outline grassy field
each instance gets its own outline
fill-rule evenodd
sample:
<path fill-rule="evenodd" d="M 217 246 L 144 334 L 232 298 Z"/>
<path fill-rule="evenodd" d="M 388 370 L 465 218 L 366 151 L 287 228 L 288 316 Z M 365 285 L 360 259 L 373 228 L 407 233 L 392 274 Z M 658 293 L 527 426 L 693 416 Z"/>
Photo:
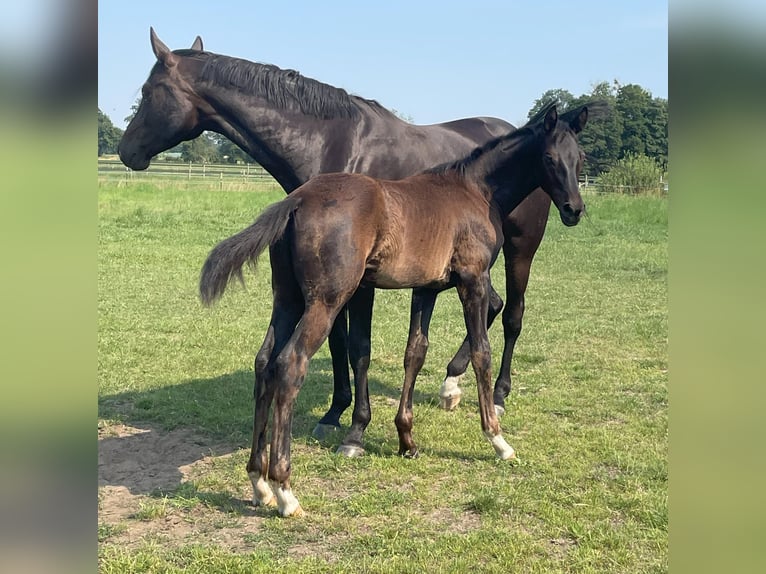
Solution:
<path fill-rule="evenodd" d="M 154 572 L 380 572 L 666 572 L 668 567 L 667 456 L 667 198 L 587 196 L 590 217 L 575 228 L 564 228 L 554 213 L 533 267 L 523 331 L 514 360 L 514 387 L 501 423 L 520 460 L 512 464 L 500 462 L 480 432 L 474 376 L 464 379 L 464 401 L 454 413 L 438 409 L 438 392 L 445 366 L 465 333 L 456 293 L 440 296 L 432 324 L 428 358 L 416 386 L 414 435 L 422 454 L 417 460 L 400 459 L 394 423 L 408 322 L 409 291 L 377 292 L 370 377 L 373 418 L 366 436 L 367 457 L 351 460 L 333 455 L 341 436 L 319 444 L 309 434 L 331 399 L 331 366 L 326 344 L 316 355 L 298 401 L 293 432 L 293 487 L 307 514 L 302 518 L 281 519 L 274 510 L 252 508 L 246 465 L 252 421 L 252 362 L 267 325 L 271 308 L 268 257 L 247 278 L 247 288 L 234 284 L 214 309 L 203 309 L 196 293 L 199 270 L 209 250 L 220 240 L 247 225 L 263 207 L 284 196 L 273 186 L 259 192 L 182 191 L 144 184 L 122 187 L 107 183 L 100 186 L 98 379 L 99 383 L 99 571 L 105 573 Z M 503 344 L 500 325 L 490 330 L 495 366 Z M 491 274 L 497 291 L 504 292 L 501 260 Z"/>

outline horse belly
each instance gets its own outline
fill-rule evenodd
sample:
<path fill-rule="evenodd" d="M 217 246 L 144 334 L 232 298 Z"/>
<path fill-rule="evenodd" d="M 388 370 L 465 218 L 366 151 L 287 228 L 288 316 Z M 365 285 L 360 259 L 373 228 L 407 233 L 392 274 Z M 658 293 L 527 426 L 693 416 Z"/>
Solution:
<path fill-rule="evenodd" d="M 446 285 L 449 280 L 450 275 L 447 261 L 422 261 L 409 260 L 401 261 L 385 262 L 380 264 L 368 266 L 364 276 L 363 283 L 383 289 L 396 289 L 422 287 L 440 287 Z"/>

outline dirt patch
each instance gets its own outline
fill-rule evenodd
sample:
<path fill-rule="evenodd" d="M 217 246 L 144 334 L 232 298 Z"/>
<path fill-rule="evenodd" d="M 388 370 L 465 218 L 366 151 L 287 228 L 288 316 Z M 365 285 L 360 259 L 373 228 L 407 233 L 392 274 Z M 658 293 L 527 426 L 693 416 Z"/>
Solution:
<path fill-rule="evenodd" d="M 258 533 L 265 515 L 258 509 L 251 507 L 245 497 L 250 495 L 243 492 L 224 502 L 230 511 L 222 510 L 220 500 L 217 505 L 199 503 L 184 508 L 171 498 L 164 497 L 161 493 L 175 491 L 193 477 L 202 475 L 211 462 L 231 455 L 231 446 L 211 443 L 185 429 L 170 431 L 160 431 L 150 427 L 138 428 L 120 424 L 110 425 L 101 423 L 98 430 L 99 538 L 103 542 L 129 548 L 153 542 L 174 545 L 197 543 L 215 544 L 233 551 L 252 551 L 247 543 L 248 535 Z"/>

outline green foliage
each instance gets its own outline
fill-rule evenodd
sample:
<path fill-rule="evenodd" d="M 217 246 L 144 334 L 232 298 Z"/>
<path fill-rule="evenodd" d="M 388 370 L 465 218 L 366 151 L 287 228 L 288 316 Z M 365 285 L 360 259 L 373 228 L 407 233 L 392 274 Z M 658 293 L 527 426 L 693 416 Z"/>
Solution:
<path fill-rule="evenodd" d="M 200 136 L 192 140 L 181 143 L 178 147 L 181 152 L 182 161 L 196 163 L 211 163 L 220 161 L 220 156 L 216 141 L 209 132 L 204 132 Z"/>
<path fill-rule="evenodd" d="M 617 160 L 630 154 L 647 156 L 655 160 L 662 170 L 668 170 L 668 103 L 666 99 L 652 97 L 648 91 L 636 84 L 622 85 L 615 81 L 595 83 L 590 93 L 575 97 L 565 90 L 557 89 L 547 90 L 540 99 L 536 100 L 529 113 L 529 118 L 540 109 L 543 104 L 553 99 L 560 101 L 562 110 L 570 109 L 593 99 L 606 101 L 613 112 L 606 117 L 590 121 L 580 136 L 580 143 L 588 158 L 584 169 L 585 173 L 594 176 L 608 170 Z"/>
<path fill-rule="evenodd" d="M 536 99 L 526 118 L 530 119 L 546 105 L 552 101 L 556 101 L 560 112 L 566 111 L 570 107 L 574 97 L 570 92 L 564 89 L 552 89 L 545 92 L 537 101 Z"/>
<path fill-rule="evenodd" d="M 123 131 L 115 126 L 113 124 L 108 116 L 102 112 L 99 107 L 98 112 L 98 157 L 107 154 L 113 154 L 117 153 L 117 147 L 122 136 Z"/>
<path fill-rule="evenodd" d="M 626 156 L 615 163 L 607 172 L 600 175 L 598 184 L 602 191 L 619 192 L 634 194 L 660 194 L 663 190 L 661 180 L 663 173 L 661 168 L 655 160 L 645 155 L 628 152 Z"/>

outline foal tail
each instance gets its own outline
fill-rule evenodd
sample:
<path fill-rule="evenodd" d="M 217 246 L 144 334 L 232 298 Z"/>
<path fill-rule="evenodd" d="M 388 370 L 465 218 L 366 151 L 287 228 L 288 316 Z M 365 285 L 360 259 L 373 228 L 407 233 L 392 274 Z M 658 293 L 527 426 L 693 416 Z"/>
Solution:
<path fill-rule="evenodd" d="M 209 306 L 222 296 L 231 278 L 236 276 L 243 284 L 242 268 L 248 261 L 254 268 L 258 258 L 265 248 L 272 245 L 282 237 L 293 212 L 300 205 L 300 199 L 292 196 L 288 197 L 266 208 L 249 227 L 219 243 L 209 254 L 202 268 L 200 282 L 200 296 L 203 304 Z"/>

